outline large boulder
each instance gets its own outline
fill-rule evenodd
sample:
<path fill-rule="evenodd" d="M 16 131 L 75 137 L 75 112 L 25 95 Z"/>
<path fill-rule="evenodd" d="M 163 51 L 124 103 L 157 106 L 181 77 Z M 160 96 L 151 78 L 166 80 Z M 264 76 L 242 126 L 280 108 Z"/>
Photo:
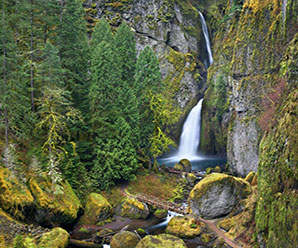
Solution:
<path fill-rule="evenodd" d="M 40 248 L 63 248 L 67 247 L 68 243 L 69 236 L 68 232 L 63 229 L 59 227 L 53 229 L 49 232 L 43 234 L 39 241 L 38 246 Z"/>
<path fill-rule="evenodd" d="M 181 238 L 193 238 L 200 235 L 201 231 L 205 226 L 205 224 L 196 220 L 194 217 L 188 215 L 186 216 L 177 216 L 172 218 L 168 224 L 167 228 L 166 229 L 166 233 L 171 234 L 177 236 Z"/>
<path fill-rule="evenodd" d="M 116 208 L 115 212 L 116 214 L 121 216 L 130 218 L 135 219 L 145 219 L 149 216 L 150 212 L 149 208 L 148 208 L 147 204 L 141 202 L 133 198 L 127 198 L 118 206 Z"/>
<path fill-rule="evenodd" d="M 34 209 L 34 199 L 31 193 L 25 185 L 25 184 L 21 182 L 18 178 L 11 174 L 8 168 L 0 167 L 0 207 L 4 210 L 8 212 L 16 218 L 20 219 L 24 219 L 26 210 Z"/>
<path fill-rule="evenodd" d="M 43 176 L 38 177 L 33 177 L 29 179 L 29 185 L 30 189 L 36 200 L 37 210 L 35 216 L 37 222 L 43 225 L 50 226 L 65 224 L 69 224 L 73 223 L 76 219 L 78 214 L 79 209 L 81 208 L 81 204 L 78 198 L 73 191 L 72 187 L 70 185 L 67 181 L 64 181 L 59 184 L 61 192 L 54 193 L 52 189 L 52 183 L 47 177 Z"/>
<path fill-rule="evenodd" d="M 175 236 L 167 234 L 161 234 L 159 235 L 148 235 L 144 238 L 137 244 L 136 248 L 181 248 L 185 248 L 187 247 L 183 240 Z"/>
<path fill-rule="evenodd" d="M 110 244 L 111 248 L 135 248 L 138 243 L 140 240 L 140 239 L 135 233 L 126 231 L 124 231 L 119 233 L 118 233 L 112 237 Z"/>
<path fill-rule="evenodd" d="M 180 162 L 174 165 L 174 169 L 181 171 L 187 172 L 191 172 L 192 168 L 190 161 L 186 159 L 182 159 L 179 161 Z"/>
<path fill-rule="evenodd" d="M 220 217 L 229 214 L 235 207 L 240 201 L 249 195 L 251 191 L 250 186 L 248 182 L 240 178 L 233 177 L 228 175 L 217 173 L 213 173 L 202 180 L 196 185 L 190 193 L 188 200 L 188 202 L 190 213 L 209 219 Z"/>
<path fill-rule="evenodd" d="M 80 224 L 87 224 L 91 225 L 92 224 L 96 224 L 105 220 L 109 218 L 112 214 L 112 207 L 110 203 L 108 202 L 106 198 L 99 194 L 95 193 L 92 193 L 87 196 L 85 210 L 84 215 L 80 218 L 79 223 Z"/>

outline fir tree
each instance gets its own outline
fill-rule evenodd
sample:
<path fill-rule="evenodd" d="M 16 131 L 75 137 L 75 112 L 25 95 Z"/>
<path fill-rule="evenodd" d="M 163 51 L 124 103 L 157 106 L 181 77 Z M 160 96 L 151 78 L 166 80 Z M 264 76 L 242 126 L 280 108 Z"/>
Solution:
<path fill-rule="evenodd" d="M 103 42 L 103 41 L 112 45 L 113 47 L 113 40 L 114 38 L 109 24 L 106 19 L 102 18 L 100 20 L 95 27 L 94 31 L 92 35 L 92 40 L 91 38 L 90 45 L 91 50 L 92 54 L 95 48 L 96 49 L 99 43 Z"/>
<path fill-rule="evenodd" d="M 161 77 L 158 59 L 151 48 L 147 46 L 140 54 L 137 61 L 135 78 L 136 82 L 136 95 L 138 96 L 140 119 L 140 124 L 141 128 L 140 135 L 141 148 L 143 148 L 145 153 L 148 152 L 149 144 L 148 140 L 154 132 L 155 125 L 153 124 L 154 118 L 153 114 L 150 109 L 150 105 L 151 95 L 157 93 L 163 89 L 163 86 L 161 81 Z"/>

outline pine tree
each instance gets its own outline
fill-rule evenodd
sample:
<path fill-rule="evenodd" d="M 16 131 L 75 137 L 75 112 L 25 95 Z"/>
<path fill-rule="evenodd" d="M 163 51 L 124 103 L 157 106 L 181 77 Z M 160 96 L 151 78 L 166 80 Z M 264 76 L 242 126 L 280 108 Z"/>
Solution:
<path fill-rule="evenodd" d="M 95 48 L 96 49 L 99 43 L 103 42 L 103 41 L 112 45 L 113 47 L 113 40 L 114 38 L 109 24 L 106 19 L 102 18 L 100 20 L 95 27 L 94 31 L 92 35 L 92 38 L 90 42 L 90 47 L 92 54 Z"/>

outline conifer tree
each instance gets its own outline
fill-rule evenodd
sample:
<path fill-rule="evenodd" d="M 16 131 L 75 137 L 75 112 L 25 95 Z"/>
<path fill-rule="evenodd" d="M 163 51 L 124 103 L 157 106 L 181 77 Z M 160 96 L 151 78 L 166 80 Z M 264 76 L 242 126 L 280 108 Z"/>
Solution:
<path fill-rule="evenodd" d="M 67 90 L 71 92 L 76 106 L 83 107 L 82 104 L 86 99 L 88 91 L 88 63 L 89 55 L 87 31 L 85 21 L 83 17 L 84 12 L 80 0 L 65 0 L 61 2 L 60 24 L 57 39 L 57 45 L 59 52 L 62 67 L 64 70 Z"/>
<path fill-rule="evenodd" d="M 140 118 L 140 122 L 141 130 L 140 134 L 141 146 L 144 150 L 148 152 L 149 147 L 149 143 L 148 141 L 154 131 L 155 126 L 153 122 L 154 118 L 152 111 L 150 109 L 150 103 L 151 95 L 156 94 L 163 89 L 162 81 L 161 80 L 161 76 L 158 59 L 151 48 L 147 46 L 140 54 L 137 61 L 135 78 L 136 82 L 136 94 L 138 97 Z"/>
<path fill-rule="evenodd" d="M 119 26 L 115 35 L 115 45 L 117 52 L 117 54 L 119 61 L 118 61 L 121 72 L 121 76 L 123 81 L 127 82 L 130 87 L 133 88 L 135 87 L 135 82 L 134 78 L 137 58 L 136 47 L 136 43 L 134 34 L 131 30 L 129 26 L 124 22 Z"/>
<path fill-rule="evenodd" d="M 101 18 L 97 24 L 96 25 L 94 31 L 92 35 L 92 38 L 90 42 L 90 46 L 91 52 L 93 52 L 95 48 L 96 49 L 98 44 L 104 41 L 104 42 L 108 43 L 112 45 L 113 41 L 114 38 L 109 24 L 105 18 Z"/>
<path fill-rule="evenodd" d="M 133 132 L 132 139 L 133 144 L 138 148 L 140 143 L 140 129 L 138 104 L 136 94 L 137 93 L 135 85 L 135 81 L 134 77 L 137 57 L 136 52 L 136 43 L 134 34 L 129 27 L 124 21 L 118 29 L 114 37 L 114 41 L 118 63 L 119 70 L 121 71 L 121 89 L 119 97 L 120 104 L 119 108 L 123 110 L 122 111 L 123 116 L 127 122 L 131 127 Z"/>

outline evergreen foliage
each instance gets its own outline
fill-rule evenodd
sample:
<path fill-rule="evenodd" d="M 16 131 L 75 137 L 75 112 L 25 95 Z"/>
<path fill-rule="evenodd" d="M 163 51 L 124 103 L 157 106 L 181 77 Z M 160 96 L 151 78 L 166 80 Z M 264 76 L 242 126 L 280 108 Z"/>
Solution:
<path fill-rule="evenodd" d="M 112 44 L 114 38 L 109 24 L 106 19 L 102 18 L 97 24 L 92 35 L 92 38 L 90 42 L 90 48 L 92 52 L 95 50 L 99 43 L 103 42 L 110 43 Z"/>

